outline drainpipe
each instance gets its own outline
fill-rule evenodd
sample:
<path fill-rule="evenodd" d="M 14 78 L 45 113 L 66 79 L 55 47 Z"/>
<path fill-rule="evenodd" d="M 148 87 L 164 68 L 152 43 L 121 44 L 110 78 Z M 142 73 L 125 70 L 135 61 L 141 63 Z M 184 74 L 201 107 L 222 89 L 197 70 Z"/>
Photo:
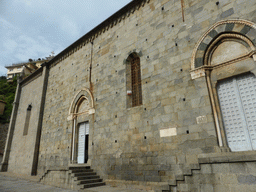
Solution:
<path fill-rule="evenodd" d="M 93 40 L 91 43 L 91 56 L 90 69 L 89 68 L 90 71 L 89 76 L 90 90 L 91 92 L 92 90 L 92 84 L 91 80 L 92 72 L 92 67 L 93 53 Z"/>
<path fill-rule="evenodd" d="M 182 15 L 183 22 L 185 22 L 184 11 L 184 0 L 181 0 L 181 3 Z"/>
<path fill-rule="evenodd" d="M 222 147 L 223 147 L 223 141 L 221 135 L 220 127 L 217 113 L 215 102 L 214 98 L 213 93 L 210 77 L 210 75 L 211 69 L 207 69 L 207 68 L 205 69 L 206 75 L 206 79 L 209 93 L 212 106 L 214 119 L 217 130 L 217 135 L 219 142 L 219 146 Z"/>

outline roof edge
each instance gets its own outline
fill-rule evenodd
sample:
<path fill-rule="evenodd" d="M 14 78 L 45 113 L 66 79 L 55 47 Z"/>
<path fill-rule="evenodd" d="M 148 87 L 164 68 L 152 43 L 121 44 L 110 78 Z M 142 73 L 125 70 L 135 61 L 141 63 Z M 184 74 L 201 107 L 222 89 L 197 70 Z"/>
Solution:
<path fill-rule="evenodd" d="M 43 68 L 45 68 L 43 66 L 41 67 L 27 77 L 23 79 L 23 80 L 18 83 L 21 85 L 23 85 L 28 82 L 34 78 L 37 78 L 37 74 L 38 75 L 43 72 Z"/>
<path fill-rule="evenodd" d="M 48 62 L 47 63 L 48 67 L 49 66 L 53 64 L 55 65 L 66 58 L 78 50 L 86 44 L 92 42 L 96 38 L 102 33 L 104 33 L 110 28 L 111 28 L 123 20 L 128 17 L 142 6 L 143 8 L 145 4 L 150 2 L 150 0 L 133 0 L 125 6 L 108 18 L 101 23 L 83 36 L 76 41 L 61 52 Z"/>

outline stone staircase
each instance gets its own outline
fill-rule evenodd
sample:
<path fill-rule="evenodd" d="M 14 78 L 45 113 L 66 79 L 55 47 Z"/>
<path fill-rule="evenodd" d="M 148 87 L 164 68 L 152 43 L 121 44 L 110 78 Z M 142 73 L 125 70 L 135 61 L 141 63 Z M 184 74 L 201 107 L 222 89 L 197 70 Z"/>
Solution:
<path fill-rule="evenodd" d="M 201 169 L 200 164 L 192 164 L 184 168 L 183 169 L 183 174 L 179 175 L 176 175 L 175 179 L 171 180 L 169 180 L 169 190 L 162 190 L 162 192 L 177 192 L 177 188 L 178 182 L 183 182 L 185 181 L 185 177 L 193 176 L 193 171 L 195 170 L 199 170 Z"/>
<path fill-rule="evenodd" d="M 89 167 L 91 166 L 80 167 L 82 166 L 71 166 L 73 167 L 69 167 L 69 171 L 70 171 L 72 176 L 74 179 L 74 181 L 77 185 L 79 189 L 89 188 L 94 187 L 102 186 L 105 185 L 105 184 L 101 178 Z"/>

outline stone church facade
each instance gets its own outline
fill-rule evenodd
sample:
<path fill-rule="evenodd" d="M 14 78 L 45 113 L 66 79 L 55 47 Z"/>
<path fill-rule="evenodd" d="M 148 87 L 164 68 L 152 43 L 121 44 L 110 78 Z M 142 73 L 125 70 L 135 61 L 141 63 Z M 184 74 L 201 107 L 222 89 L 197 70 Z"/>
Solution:
<path fill-rule="evenodd" d="M 76 188 L 69 167 L 80 166 L 90 166 L 109 185 L 126 185 L 151 191 L 208 191 L 255 191 L 256 183 L 256 22 L 256 2 L 252 0 L 226 0 L 222 1 L 202 0 L 137 0 L 130 3 L 68 47 L 30 76 L 18 84 L 1 171 L 17 172 L 23 174 L 39 175 L 42 182 L 68 188 Z"/>

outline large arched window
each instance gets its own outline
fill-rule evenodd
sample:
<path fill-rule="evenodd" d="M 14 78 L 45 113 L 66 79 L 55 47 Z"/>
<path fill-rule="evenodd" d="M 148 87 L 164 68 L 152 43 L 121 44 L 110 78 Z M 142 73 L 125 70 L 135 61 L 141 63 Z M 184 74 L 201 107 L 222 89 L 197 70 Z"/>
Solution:
<path fill-rule="evenodd" d="M 135 53 L 131 53 L 127 59 L 127 96 L 128 94 L 127 105 L 129 107 L 133 107 L 137 106 L 142 105 L 142 92 L 141 79 L 141 75 L 140 58 L 137 53 L 133 52 Z"/>

